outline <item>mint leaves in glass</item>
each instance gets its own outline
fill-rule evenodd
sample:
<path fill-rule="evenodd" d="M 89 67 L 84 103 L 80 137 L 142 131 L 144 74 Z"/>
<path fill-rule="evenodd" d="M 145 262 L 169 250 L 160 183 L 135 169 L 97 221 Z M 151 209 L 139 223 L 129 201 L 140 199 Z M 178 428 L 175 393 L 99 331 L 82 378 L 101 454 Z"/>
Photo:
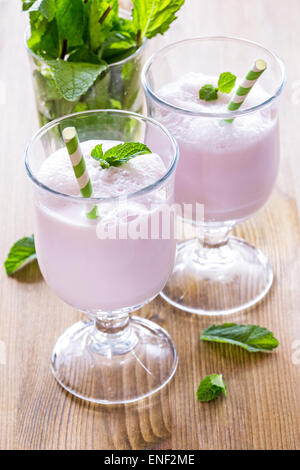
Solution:
<path fill-rule="evenodd" d="M 176 18 L 176 14 L 185 0 L 164 0 L 160 2 L 153 0 L 133 0 L 132 13 L 119 10 L 118 0 L 24 0 L 22 7 L 29 14 L 30 28 L 26 39 L 31 62 L 38 113 L 41 125 L 66 114 L 92 109 L 124 109 L 138 112 L 142 111 L 143 99 L 139 78 L 142 64 L 145 40 L 165 32 Z"/>
<path fill-rule="evenodd" d="M 227 94 L 231 92 L 235 85 L 236 80 L 236 76 L 228 72 L 224 72 L 220 74 L 218 82 L 218 87 L 215 87 L 211 84 L 203 85 L 199 91 L 199 98 L 206 101 L 212 101 L 218 99 L 218 92 L 227 93 Z"/>

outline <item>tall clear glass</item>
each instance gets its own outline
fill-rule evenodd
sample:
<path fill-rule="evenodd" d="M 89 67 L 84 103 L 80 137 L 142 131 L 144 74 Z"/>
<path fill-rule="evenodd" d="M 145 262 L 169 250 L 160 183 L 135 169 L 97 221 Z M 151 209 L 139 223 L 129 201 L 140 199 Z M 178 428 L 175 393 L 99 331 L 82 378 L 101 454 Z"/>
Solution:
<path fill-rule="evenodd" d="M 190 312 L 207 315 L 229 314 L 251 306 L 263 298 L 272 285 L 273 272 L 265 255 L 258 249 L 235 237 L 229 236 L 233 227 L 250 217 L 266 203 L 272 191 L 277 176 L 279 164 L 279 130 L 278 117 L 279 97 L 285 81 L 284 65 L 274 54 L 260 45 L 246 40 L 226 37 L 203 37 L 184 40 L 167 46 L 153 55 L 145 65 L 142 72 L 142 82 L 146 96 L 149 115 L 165 125 L 174 136 L 179 144 L 180 158 L 175 185 L 175 201 L 181 205 L 198 203 L 204 206 L 204 218 L 197 225 L 199 236 L 179 245 L 175 268 L 162 294 L 165 299 L 177 307 Z M 196 80 L 199 73 L 217 77 L 223 72 L 229 71 L 240 78 L 244 77 L 256 59 L 264 59 L 268 68 L 258 81 L 264 91 L 264 99 L 251 106 L 247 105 L 247 98 L 241 110 L 232 112 L 207 106 L 205 112 L 197 110 L 198 90 L 191 81 Z M 174 94 L 173 83 L 181 79 L 181 89 Z M 194 211 L 189 222 L 196 223 Z M 189 73 L 188 84 L 186 77 Z"/>
<path fill-rule="evenodd" d="M 163 236 L 159 226 L 155 237 L 151 236 L 152 223 L 160 219 L 160 212 L 173 203 L 175 167 L 177 163 L 178 153 L 176 142 L 165 128 L 151 119 L 125 111 L 103 110 L 73 114 L 51 122 L 36 133 L 26 149 L 25 162 L 27 172 L 33 184 L 35 212 L 35 241 L 38 260 L 41 271 L 47 283 L 61 299 L 86 314 L 87 320 L 77 323 L 64 332 L 55 345 L 52 357 L 52 370 L 59 383 L 67 390 L 78 397 L 94 402 L 106 404 L 127 403 L 149 396 L 163 387 L 172 377 L 177 367 L 177 356 L 175 347 L 167 332 L 158 325 L 130 314 L 152 300 L 163 288 L 174 266 L 176 245 L 172 220 L 168 237 Z M 153 152 L 160 155 L 166 168 L 165 174 L 152 184 L 137 191 L 118 197 L 87 199 L 58 192 L 44 185 L 39 179 L 39 170 L 44 161 L 54 152 L 63 147 L 62 129 L 75 125 L 81 142 L 92 140 L 127 141 L 140 141 L 149 146 Z M 87 210 L 98 205 L 99 219 L 91 220 L 86 217 Z M 141 227 L 146 227 L 146 233 L 141 231 Z"/>

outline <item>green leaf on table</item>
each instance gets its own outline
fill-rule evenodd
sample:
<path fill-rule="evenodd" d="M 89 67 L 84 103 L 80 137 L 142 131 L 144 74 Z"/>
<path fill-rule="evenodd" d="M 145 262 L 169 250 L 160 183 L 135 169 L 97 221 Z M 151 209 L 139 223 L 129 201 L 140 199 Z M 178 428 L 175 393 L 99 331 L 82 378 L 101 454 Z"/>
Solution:
<path fill-rule="evenodd" d="M 98 145 L 92 150 L 91 155 L 95 160 L 99 161 L 101 168 L 108 168 L 111 166 L 118 167 L 139 155 L 151 153 L 151 150 L 144 144 L 136 142 L 126 142 L 113 147 L 112 147 L 103 154 L 102 145 Z"/>
<path fill-rule="evenodd" d="M 36 254 L 34 240 L 34 236 L 30 237 L 25 237 L 16 242 L 11 248 L 4 264 L 6 271 L 7 275 L 11 275 L 21 269 L 28 264 L 36 259 Z"/>
<path fill-rule="evenodd" d="M 47 62 L 53 74 L 54 80 L 59 91 L 66 100 L 72 102 L 77 100 L 81 95 L 85 94 L 95 81 L 100 74 L 108 67 L 103 64 L 97 64 L 73 62 L 68 62 L 61 60 L 48 60 Z"/>
<path fill-rule="evenodd" d="M 218 325 L 213 325 L 205 329 L 200 337 L 200 340 L 223 343 L 227 343 L 239 346 L 250 352 L 266 352 L 271 351 L 279 345 L 278 341 L 274 336 L 272 332 L 263 327 L 255 325 L 246 325 L 231 323 L 225 323 Z"/>
<path fill-rule="evenodd" d="M 184 0 L 133 0 L 133 10 L 132 12 L 133 22 L 137 32 L 140 32 L 139 35 L 142 42 L 144 37 L 151 38 L 158 34 L 164 34 L 169 28 L 171 23 L 177 18 L 176 13 L 184 3 Z"/>
<path fill-rule="evenodd" d="M 226 386 L 223 380 L 222 374 L 212 374 L 207 376 L 201 381 L 196 393 L 197 399 L 202 402 L 207 402 L 213 400 L 223 393 L 226 398 L 227 393 Z"/>
<path fill-rule="evenodd" d="M 83 4 L 82 0 L 56 0 L 56 17 L 60 39 L 61 41 L 66 40 L 69 48 L 70 47 L 78 46 L 83 44 L 84 18 L 84 11 Z"/>
<path fill-rule="evenodd" d="M 227 93 L 227 94 L 231 92 L 235 85 L 236 79 L 237 77 L 229 72 L 225 72 L 220 74 L 218 82 L 218 87 L 219 91 L 223 93 Z"/>
<path fill-rule="evenodd" d="M 199 92 L 199 98 L 203 100 L 209 101 L 216 100 L 218 97 L 218 88 L 217 88 L 212 85 L 208 84 L 203 86 L 202 87 Z"/>

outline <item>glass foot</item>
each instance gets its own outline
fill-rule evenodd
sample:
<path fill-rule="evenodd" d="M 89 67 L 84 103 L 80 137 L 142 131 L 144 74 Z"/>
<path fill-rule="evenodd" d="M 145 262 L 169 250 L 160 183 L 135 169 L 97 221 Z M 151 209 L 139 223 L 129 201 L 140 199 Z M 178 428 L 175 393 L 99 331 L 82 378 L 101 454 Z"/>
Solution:
<path fill-rule="evenodd" d="M 231 314 L 250 307 L 262 299 L 270 289 L 273 279 L 273 271 L 266 256 L 258 249 L 235 237 L 230 237 L 226 243 L 212 247 L 205 247 L 197 240 L 190 240 L 179 245 L 174 271 L 169 279 L 167 284 L 161 294 L 164 299 L 174 306 L 187 312 L 204 315 L 222 315 Z"/>
<path fill-rule="evenodd" d="M 177 366 L 177 354 L 174 344 L 166 331 L 156 324 L 147 320 L 132 316 L 129 321 L 128 326 L 119 334 L 106 334 L 98 330 L 94 321 L 88 322 L 79 322 L 67 329 L 57 341 L 52 354 L 52 370 L 55 377 L 62 387 L 74 395 L 87 401 L 104 404 L 119 404 L 130 403 L 148 397 L 162 388 L 170 381 L 174 374 Z"/>

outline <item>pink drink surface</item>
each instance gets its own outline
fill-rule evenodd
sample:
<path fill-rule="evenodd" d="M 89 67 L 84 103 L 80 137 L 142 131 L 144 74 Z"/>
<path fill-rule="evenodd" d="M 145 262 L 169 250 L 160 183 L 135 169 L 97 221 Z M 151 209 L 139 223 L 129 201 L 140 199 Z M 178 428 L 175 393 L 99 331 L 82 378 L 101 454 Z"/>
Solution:
<path fill-rule="evenodd" d="M 262 207 L 270 196 L 278 172 L 279 160 L 279 143 L 278 120 L 276 110 L 269 107 L 237 118 L 231 123 L 211 117 L 189 116 L 175 111 L 159 108 L 156 118 L 160 121 L 173 133 L 179 145 L 180 155 L 175 184 L 175 198 L 177 203 L 204 203 L 204 216 L 206 222 L 220 222 L 240 220 L 246 218 Z M 175 82 L 170 83 L 159 90 L 158 95 L 170 104 L 193 111 L 211 113 L 225 112 L 232 93 L 228 95 L 219 92 L 219 100 L 207 102 L 199 99 L 199 90 L 205 84 L 217 85 L 217 77 L 211 77 L 198 73 L 188 73 Z M 257 105 L 265 101 L 270 97 L 257 82 L 240 109 Z"/>
<path fill-rule="evenodd" d="M 82 202 L 78 203 L 38 191 L 36 199 L 36 215 L 35 238 L 38 259 L 41 270 L 47 282 L 60 298 L 79 309 L 85 311 L 112 311 L 141 304 L 157 295 L 164 286 L 173 268 L 175 253 L 175 241 L 171 239 L 99 239 L 97 229 L 98 220 L 87 220 L 86 213 L 94 204 Z M 90 151 L 99 142 L 89 141 L 82 144 L 87 166 L 92 182 L 95 197 L 108 197 L 131 193 L 154 182 L 166 173 L 165 165 L 158 155 L 152 154 L 139 156 L 118 168 L 101 169 L 98 163 L 90 157 Z M 50 188 L 72 195 L 80 195 L 66 149 L 60 149 L 45 160 L 40 169 L 38 176 L 39 180 Z M 99 204 L 99 211 L 103 225 L 111 223 L 127 229 L 134 221 L 148 222 L 151 214 L 149 206 L 151 202 L 158 203 L 166 193 L 161 189 L 140 198 L 136 198 L 125 206 L 134 214 L 129 217 L 123 216 L 122 207 L 109 202 Z M 104 150 L 119 142 L 104 142 Z"/>

